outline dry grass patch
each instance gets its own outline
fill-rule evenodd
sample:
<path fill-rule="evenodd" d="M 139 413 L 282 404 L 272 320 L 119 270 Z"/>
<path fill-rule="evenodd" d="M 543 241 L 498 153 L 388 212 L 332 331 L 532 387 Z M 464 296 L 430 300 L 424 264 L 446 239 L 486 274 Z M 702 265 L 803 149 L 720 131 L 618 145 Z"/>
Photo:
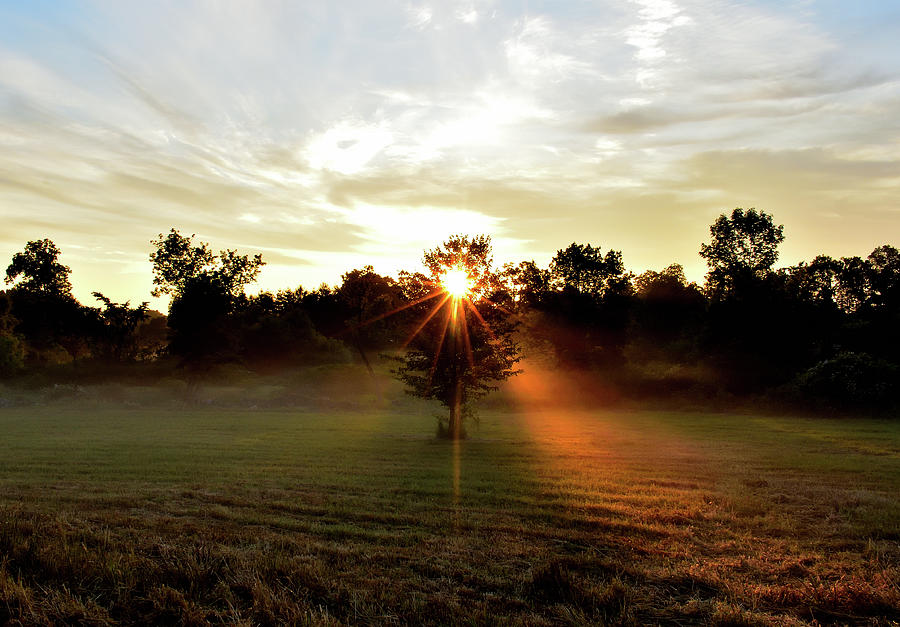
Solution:
<path fill-rule="evenodd" d="M 900 474 L 900 429 L 895 423 L 818 421 L 729 415 L 589 412 L 495 413 L 486 415 L 470 440 L 457 446 L 432 439 L 429 417 L 403 410 L 358 412 L 75 410 L 14 409 L 0 415 L 0 623 L 307 624 L 631 624 L 664 623 L 739 625 L 824 623 L 895 624 L 900 618 L 900 513 L 896 499 Z"/>

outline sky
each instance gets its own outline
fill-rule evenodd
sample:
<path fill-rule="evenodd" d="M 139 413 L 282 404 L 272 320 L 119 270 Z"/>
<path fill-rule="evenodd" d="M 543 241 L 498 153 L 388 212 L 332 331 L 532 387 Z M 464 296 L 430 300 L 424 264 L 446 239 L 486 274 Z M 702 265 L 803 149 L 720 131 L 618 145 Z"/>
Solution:
<path fill-rule="evenodd" d="M 502 1 L 242 1 L 66 2 L 0 0 L 0 264 L 33 239 L 51 238 L 61 250 L 78 298 L 87 305 L 98 290 L 117 301 L 164 303 L 151 298 L 150 240 L 174 227 L 220 249 L 262 254 L 266 263 L 255 290 L 337 285 L 343 272 L 369 264 L 383 274 L 419 269 L 422 253 L 455 233 L 491 234 L 497 263 L 533 259 L 542 265 L 573 241 L 622 251 L 626 267 L 636 272 L 681 263 L 692 280 L 702 280 L 706 268 L 697 253 L 715 217 L 736 207 L 757 207 L 786 227 L 779 267 L 823 254 L 864 256 L 884 242 L 900 246 L 900 2 L 680 0 Z"/>

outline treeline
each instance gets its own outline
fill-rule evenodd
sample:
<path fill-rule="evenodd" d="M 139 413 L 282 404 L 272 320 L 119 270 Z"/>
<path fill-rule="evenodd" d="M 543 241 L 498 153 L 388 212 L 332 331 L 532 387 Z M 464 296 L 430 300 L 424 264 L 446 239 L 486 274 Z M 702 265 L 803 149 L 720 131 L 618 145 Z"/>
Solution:
<path fill-rule="evenodd" d="M 784 230 L 765 212 L 737 209 L 716 219 L 699 253 L 710 268 L 703 286 L 687 281 L 680 264 L 636 275 L 626 269 L 621 251 L 574 243 L 558 252 L 546 268 L 529 261 L 503 266 L 490 275 L 490 297 L 517 319 L 519 341 L 529 359 L 589 375 L 581 378 L 585 395 L 597 399 L 625 398 L 719 402 L 745 398 L 844 411 L 890 411 L 898 408 L 900 342 L 900 250 L 881 245 L 865 257 L 833 258 L 821 255 L 792 267 L 775 268 Z M 371 356 L 403 348 L 429 311 L 423 299 L 436 289 L 430 277 L 403 271 L 396 277 L 380 276 L 369 266 L 344 273 L 340 286 L 247 295 L 244 289 L 255 280 L 265 261 L 227 249 L 219 252 L 174 230 L 151 241 L 155 293 L 173 296 L 167 317 L 148 310 L 148 304 L 115 303 L 96 291 L 97 306 L 82 305 L 71 295 L 70 269 L 58 262 L 59 251 L 50 240 L 31 241 L 12 260 L 5 275 L 10 288 L 0 294 L 0 376 L 15 377 L 63 362 L 84 368 L 86 364 L 166 364 L 195 385 L 221 364 L 238 363 L 251 370 L 266 373 L 312 364 L 356 359 L 370 367 Z"/>

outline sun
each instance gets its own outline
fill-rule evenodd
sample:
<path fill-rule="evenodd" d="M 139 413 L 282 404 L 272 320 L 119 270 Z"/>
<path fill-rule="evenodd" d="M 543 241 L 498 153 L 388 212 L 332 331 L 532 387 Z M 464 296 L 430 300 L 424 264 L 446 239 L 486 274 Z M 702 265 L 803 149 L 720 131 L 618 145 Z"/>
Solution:
<path fill-rule="evenodd" d="M 442 279 L 442 286 L 447 293 L 453 298 L 458 299 L 465 297 L 473 289 L 473 282 L 466 271 L 458 266 L 447 270 Z"/>

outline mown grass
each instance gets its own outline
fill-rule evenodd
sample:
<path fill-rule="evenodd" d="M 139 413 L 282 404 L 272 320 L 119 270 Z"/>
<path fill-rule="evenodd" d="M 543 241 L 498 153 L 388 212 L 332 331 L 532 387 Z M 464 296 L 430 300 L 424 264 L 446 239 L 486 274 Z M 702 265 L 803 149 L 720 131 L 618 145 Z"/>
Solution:
<path fill-rule="evenodd" d="M 435 439 L 433 417 L 420 405 L 398 403 L 358 410 L 146 409 L 72 402 L 0 409 L 0 624 L 83 623 L 238 624 L 598 624 L 695 623 L 732 625 L 822 623 L 896 624 L 900 617 L 900 423 L 870 420 L 847 421 L 744 415 L 552 409 L 485 412 L 470 439 L 457 445 Z"/>

